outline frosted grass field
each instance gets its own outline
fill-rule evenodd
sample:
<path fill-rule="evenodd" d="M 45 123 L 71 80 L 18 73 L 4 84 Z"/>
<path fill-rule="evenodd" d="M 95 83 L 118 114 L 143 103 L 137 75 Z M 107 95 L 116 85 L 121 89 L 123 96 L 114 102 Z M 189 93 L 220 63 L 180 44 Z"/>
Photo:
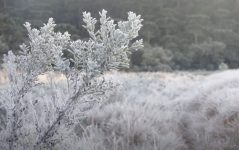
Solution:
<path fill-rule="evenodd" d="M 214 73 L 189 73 L 185 72 L 171 73 L 108 73 L 105 78 L 121 83 L 117 90 L 109 96 L 108 100 L 103 101 L 93 109 L 88 111 L 85 115 L 81 117 L 80 122 L 73 130 L 78 137 L 78 141 L 67 141 L 56 146 L 56 149 L 67 149 L 67 147 L 72 147 L 72 149 L 89 150 L 190 150 L 235 150 L 239 149 L 239 118 L 238 114 L 239 110 L 239 70 L 231 70 L 227 71 Z M 56 84 L 54 89 L 51 94 L 55 92 L 57 97 L 62 96 L 58 100 L 64 99 L 65 84 L 63 76 L 57 75 L 52 81 Z M 42 76 L 38 78 L 42 82 L 49 83 L 48 76 Z M 39 93 L 37 95 L 42 98 L 47 98 L 47 93 Z M 1 76 L 3 84 L 5 82 L 2 74 Z M 29 94 L 28 98 L 35 97 Z M 67 136 L 75 136 L 73 135 L 64 135 Z"/>

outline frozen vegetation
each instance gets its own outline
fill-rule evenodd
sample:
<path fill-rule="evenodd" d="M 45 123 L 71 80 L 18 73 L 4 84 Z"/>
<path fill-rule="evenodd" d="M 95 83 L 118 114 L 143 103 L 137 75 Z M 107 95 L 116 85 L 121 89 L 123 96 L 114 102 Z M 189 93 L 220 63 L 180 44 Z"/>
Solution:
<path fill-rule="evenodd" d="M 1 72 L 0 103 L 0 150 L 110 150 L 239 150 L 239 91 L 239 71 L 235 70 L 213 73 L 189 73 L 185 72 L 171 73 L 119 73 L 111 71 L 120 68 L 129 66 L 128 54 L 132 51 L 142 47 L 142 40 L 136 40 L 139 31 L 142 26 L 142 20 L 139 15 L 129 12 L 127 21 L 116 22 L 107 16 L 107 12 L 103 10 L 98 21 L 88 13 L 83 13 L 83 20 L 90 37 L 88 41 L 72 41 L 68 33 L 54 32 L 55 23 L 52 18 L 41 29 L 33 29 L 29 23 L 25 24 L 30 40 L 28 44 L 21 45 L 21 53 L 16 55 L 10 51 L 4 58 L 4 68 L 7 74 Z M 65 50 L 71 54 L 71 58 L 64 57 Z"/>
<path fill-rule="evenodd" d="M 51 17 L 45 25 L 38 29 L 32 27 L 28 22 L 24 24 L 28 32 L 29 42 L 22 44 L 20 52 L 17 55 L 10 51 L 4 57 L 3 62 L 3 67 L 6 72 L 7 78 L 7 83 L 0 90 L 1 119 L 0 138 L 0 150 L 17 150 L 68 149 L 75 149 L 80 148 L 78 144 L 79 138 L 78 134 L 75 134 L 75 126 L 78 125 L 84 115 L 96 105 L 106 99 L 109 95 L 116 88 L 117 84 L 109 80 L 105 80 L 104 74 L 111 70 L 115 70 L 119 68 L 126 68 L 130 65 L 128 57 L 130 53 L 143 47 L 143 40 L 137 39 L 138 33 L 142 26 L 142 21 L 141 16 L 131 12 L 128 13 L 128 17 L 126 21 L 115 21 L 107 16 L 107 11 L 103 10 L 99 13 L 100 19 L 93 18 L 90 13 L 84 11 L 83 16 L 84 27 L 90 36 L 88 40 L 72 40 L 68 32 L 61 33 L 54 30 L 56 25 Z M 53 79 L 55 74 L 59 74 L 66 80 L 58 83 Z M 48 74 L 48 82 L 40 82 L 43 75 Z"/>
<path fill-rule="evenodd" d="M 238 90 L 239 82 L 239 70 L 232 70 L 216 73 L 188 73 L 184 72 L 172 73 L 107 73 L 105 79 L 121 83 L 121 84 L 114 93 L 110 93 L 107 99 L 88 111 L 78 118 L 78 122 L 75 127 L 67 130 L 74 130 L 69 134 L 64 134 L 66 129 L 60 130 L 67 140 L 60 144 L 56 145 L 55 149 L 99 150 L 103 149 L 110 150 L 187 150 L 204 150 L 208 149 L 217 150 L 235 150 L 239 148 L 239 130 L 239 120 L 238 116 L 239 104 L 239 94 Z M 51 80 L 51 75 L 40 77 L 41 82 L 46 82 L 45 86 L 40 88 L 26 97 L 32 99 L 37 96 L 44 106 L 44 100 L 52 101 L 47 108 L 50 111 L 54 112 L 52 105 L 61 105 L 61 101 L 66 97 L 67 90 L 67 86 L 66 80 L 59 75 Z M 77 111 L 83 109 L 87 109 L 90 105 L 79 104 Z M 1 115 L 1 122 L 4 126 L 4 115 Z M 72 136 L 74 137 L 75 141 L 70 140 Z M 45 89 L 49 89 L 47 93 Z M 55 116 L 47 116 L 50 118 Z M 40 112 L 45 110 L 39 110 Z"/>
<path fill-rule="evenodd" d="M 239 84 L 239 70 L 233 70 L 207 75 L 198 75 L 190 73 L 185 73 L 169 74 L 159 73 L 123 74 L 111 77 L 123 82 L 121 90 L 115 93 L 108 101 L 98 108 L 91 111 L 86 118 L 80 125 L 81 144 L 85 150 L 98 149 L 102 149 L 151 150 L 212 150 L 235 150 L 239 148 L 239 133 L 238 129 L 239 120 L 238 116 L 239 104 L 239 92 L 238 88 Z"/>

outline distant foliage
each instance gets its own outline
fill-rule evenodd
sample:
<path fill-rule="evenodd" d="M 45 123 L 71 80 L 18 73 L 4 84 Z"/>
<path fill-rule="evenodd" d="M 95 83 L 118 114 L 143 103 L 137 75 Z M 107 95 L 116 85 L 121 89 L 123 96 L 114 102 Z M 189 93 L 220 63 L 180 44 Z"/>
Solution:
<path fill-rule="evenodd" d="M 142 66 L 143 70 L 148 71 L 172 71 L 173 63 L 172 58 L 173 60 L 173 53 L 169 50 L 165 49 L 161 47 L 148 47 L 142 52 L 144 52 L 142 57 L 143 61 L 142 62 Z"/>
<path fill-rule="evenodd" d="M 140 37 L 144 39 L 145 43 L 159 50 L 159 46 L 173 54 L 173 59 L 168 63 L 158 63 L 156 67 L 150 65 L 146 67 L 143 61 L 148 61 L 147 58 L 142 57 L 142 52 L 146 52 L 151 48 L 146 47 L 141 51 L 134 52 L 131 58 L 131 68 L 144 71 L 147 67 L 148 71 L 163 70 L 166 66 L 170 66 L 174 70 L 217 70 L 221 62 L 225 62 L 229 68 L 239 68 L 239 43 L 239 32 L 238 28 L 239 20 L 239 0 L 124 0 L 115 2 L 114 0 L 0 0 L 0 44 L 0 56 L 6 54 L 8 49 L 18 51 L 18 45 L 26 40 L 26 31 L 22 29 L 22 25 L 26 20 L 30 22 L 33 27 L 40 27 L 43 22 L 46 22 L 49 17 L 54 17 L 58 23 L 55 29 L 62 32 L 67 31 L 71 34 L 71 38 L 75 40 L 81 38 L 81 39 L 88 38 L 88 34 L 82 26 L 83 21 L 79 16 L 79 11 L 87 10 L 92 12 L 92 16 L 96 16 L 98 12 L 103 9 L 110 10 L 113 19 L 118 21 L 126 17 L 124 12 L 131 11 L 136 12 L 144 16 L 144 26 L 140 33 Z M 206 50 L 205 43 L 215 44 L 215 42 L 221 42 L 225 47 L 223 55 L 216 49 L 211 49 L 215 55 L 208 56 L 204 53 Z M 199 45 L 203 47 L 197 49 L 192 45 Z M 221 55 L 220 61 L 218 63 L 218 55 Z M 70 56 L 67 52 L 65 55 Z M 201 56 L 195 58 L 197 55 Z M 211 59 L 216 60 L 212 62 Z M 152 60 L 153 58 L 148 58 Z"/>
<path fill-rule="evenodd" d="M 216 70 L 220 69 L 220 65 L 223 63 L 226 63 L 224 57 L 227 52 L 225 44 L 221 42 L 217 41 L 208 41 L 203 43 L 195 44 L 190 44 L 189 49 L 185 49 L 184 52 L 176 51 L 178 50 L 167 49 L 160 47 L 145 46 L 142 56 L 142 61 L 140 61 L 140 63 L 135 64 L 134 69 L 137 65 L 138 66 L 138 70 L 149 71 L 164 71 L 181 70 L 193 68 L 199 70 Z M 227 67 L 229 68 L 228 64 Z M 137 53 L 139 52 L 134 52 Z"/>
<path fill-rule="evenodd" d="M 62 145 L 62 149 L 76 149 L 77 136 L 72 129 L 77 124 L 84 113 L 102 100 L 107 97 L 107 93 L 113 90 L 115 86 L 113 82 L 105 80 L 103 75 L 107 71 L 129 66 L 129 55 L 131 50 L 136 50 L 143 47 L 142 40 L 134 40 L 138 37 L 138 33 L 142 26 L 142 20 L 140 16 L 132 12 L 128 12 L 128 20 L 116 22 L 107 16 L 107 11 L 103 10 L 100 14 L 99 22 L 87 12 L 83 13 L 84 28 L 88 31 L 90 38 L 85 41 L 80 40 L 72 41 L 68 32 L 62 33 L 54 31 L 56 25 L 51 17 L 47 23 L 39 29 L 32 28 L 30 23 L 24 23 L 28 32 L 29 44 L 25 44 L 21 45 L 21 52 L 17 55 L 10 51 L 4 58 L 4 69 L 7 69 L 9 83 L 6 87 L 0 90 L 1 115 L 0 142 L 0 150 L 53 149 Z M 54 83 L 51 79 L 48 84 L 43 84 L 38 81 L 39 75 L 53 72 L 63 74 L 66 79 L 66 83 Z M 64 58 L 64 52 L 70 53 L 72 58 Z"/>

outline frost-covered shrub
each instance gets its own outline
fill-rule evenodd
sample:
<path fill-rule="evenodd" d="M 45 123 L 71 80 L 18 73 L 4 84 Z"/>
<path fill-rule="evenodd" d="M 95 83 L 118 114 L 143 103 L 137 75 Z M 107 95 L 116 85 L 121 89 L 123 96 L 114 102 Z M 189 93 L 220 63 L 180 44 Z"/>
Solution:
<path fill-rule="evenodd" d="M 229 68 L 227 64 L 225 63 L 221 63 L 220 65 L 219 63 L 218 69 L 221 70 L 228 70 Z"/>
<path fill-rule="evenodd" d="M 129 66 L 129 61 L 128 56 L 131 51 L 142 47 L 142 40 L 135 40 L 142 25 L 142 19 L 134 13 L 128 12 L 128 21 L 121 21 L 116 24 L 111 18 L 107 17 L 107 13 L 104 9 L 100 14 L 100 18 L 99 22 L 88 13 L 84 12 L 83 15 L 84 26 L 89 33 L 90 37 L 88 41 L 84 41 L 80 40 L 72 41 L 68 33 L 54 32 L 55 24 L 52 18 L 44 26 L 39 29 L 31 28 L 30 22 L 25 24 L 30 39 L 29 44 L 25 44 L 21 45 L 21 51 L 17 56 L 10 51 L 4 58 L 4 68 L 7 70 L 9 83 L 1 92 L 0 104 L 1 106 L 0 134 L 0 149 L 13 150 L 38 149 L 75 149 L 79 148 L 77 135 L 73 133 L 74 126 L 76 125 L 87 110 L 91 109 L 94 105 L 107 97 L 107 92 L 112 90 L 116 84 L 105 80 L 103 74 L 110 70 Z M 56 72 L 64 75 L 66 82 L 58 83 L 49 80 L 49 84 L 44 84 L 38 81 L 38 77 L 42 74 Z M 64 58 L 64 52 L 70 52 L 73 58 Z M 99 29 L 95 28 L 97 23 L 100 24 Z"/>

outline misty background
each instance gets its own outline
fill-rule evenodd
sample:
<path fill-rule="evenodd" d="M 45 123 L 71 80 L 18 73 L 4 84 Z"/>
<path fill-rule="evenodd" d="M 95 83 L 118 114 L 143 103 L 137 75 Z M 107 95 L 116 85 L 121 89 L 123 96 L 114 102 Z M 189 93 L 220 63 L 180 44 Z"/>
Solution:
<path fill-rule="evenodd" d="M 114 20 L 118 21 L 127 17 L 127 12 L 131 11 L 142 15 L 144 26 L 140 33 L 140 38 L 143 38 L 145 47 L 142 49 L 133 53 L 131 57 L 131 66 L 130 70 L 135 71 L 162 71 L 185 70 L 211 70 L 239 68 L 239 0 L 0 0 L 0 58 L 10 49 L 17 53 L 20 44 L 27 41 L 27 33 L 23 25 L 27 21 L 31 23 L 34 27 L 38 27 L 47 22 L 48 18 L 53 17 L 57 24 L 57 30 L 62 32 L 67 31 L 72 35 L 72 39 L 84 38 L 88 38 L 88 34 L 82 26 L 82 12 L 87 11 L 91 12 L 94 17 L 98 18 L 98 12 L 105 8 Z"/>

